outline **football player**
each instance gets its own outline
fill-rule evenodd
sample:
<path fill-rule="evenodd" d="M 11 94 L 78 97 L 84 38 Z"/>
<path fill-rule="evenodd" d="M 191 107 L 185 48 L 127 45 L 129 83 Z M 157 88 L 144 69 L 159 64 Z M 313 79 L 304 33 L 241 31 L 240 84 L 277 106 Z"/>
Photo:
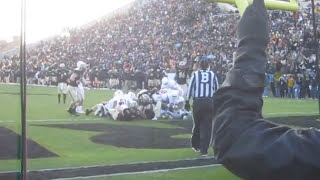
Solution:
<path fill-rule="evenodd" d="M 176 78 L 175 76 L 177 84 L 179 84 L 183 90 L 184 92 L 184 97 L 186 93 L 188 88 L 187 83 L 187 78 L 189 71 L 188 72 L 187 62 L 185 61 L 180 61 L 176 68 Z"/>
<path fill-rule="evenodd" d="M 191 113 L 188 111 L 184 109 L 184 103 L 185 99 L 181 96 L 180 97 L 178 91 L 174 91 L 170 93 L 169 93 L 168 97 L 169 101 L 168 108 L 166 113 L 168 114 L 170 119 L 187 119 L 190 115 Z"/>
<path fill-rule="evenodd" d="M 144 119 L 148 119 L 157 120 L 153 118 L 157 117 L 155 115 L 153 104 L 153 101 L 151 97 L 148 95 L 148 91 L 144 89 L 145 90 L 141 90 L 138 94 L 138 107 L 142 114 L 142 116 Z"/>
<path fill-rule="evenodd" d="M 165 76 L 162 80 L 162 82 L 161 89 L 166 90 L 169 92 L 170 91 L 175 90 L 179 92 L 179 96 L 183 96 L 184 94 L 184 92 L 182 88 L 173 80 L 169 79 L 166 77 Z"/>
<path fill-rule="evenodd" d="M 155 83 L 154 82 L 155 78 L 155 74 L 154 69 L 150 69 L 148 72 L 148 88 L 151 89 L 155 87 Z"/>
<path fill-rule="evenodd" d="M 83 100 L 82 92 L 81 91 L 79 87 L 79 85 L 80 83 L 85 84 L 85 82 L 83 76 L 87 66 L 83 61 L 79 61 L 77 64 L 77 68 L 74 70 L 69 79 L 69 82 L 68 91 L 71 98 L 71 103 L 69 107 L 68 112 L 73 115 L 78 115 L 78 113 L 76 111 L 77 106 L 82 106 Z"/>
<path fill-rule="evenodd" d="M 89 115 L 90 113 L 95 112 L 95 115 L 97 115 L 101 117 L 108 114 L 107 113 L 108 109 L 112 109 L 116 107 L 118 103 L 118 99 L 124 96 L 123 92 L 121 90 L 117 90 L 114 94 L 112 99 L 104 101 L 98 104 L 97 104 L 91 108 L 90 109 L 86 109 L 86 115 Z"/>
<path fill-rule="evenodd" d="M 66 103 L 66 99 L 68 91 L 67 81 L 68 79 L 68 71 L 65 67 L 65 64 L 63 63 L 59 65 L 60 69 L 57 70 L 57 77 L 58 87 L 57 85 L 58 89 L 58 102 L 60 105 L 61 93 L 63 96 L 63 101 L 64 105 Z"/>
<path fill-rule="evenodd" d="M 183 108 L 184 99 L 182 95 L 183 95 L 181 87 L 173 81 L 166 78 L 163 78 L 162 83 L 162 89 L 161 89 L 152 95 L 152 97 L 153 101 L 157 104 L 155 108 L 155 112 L 158 112 L 157 107 L 162 107 L 160 108 L 160 113 L 156 113 L 156 117 L 160 117 L 165 118 L 169 115 L 169 118 L 180 119 L 185 119 L 189 117 L 190 113 Z M 158 104 L 160 101 L 160 106 Z"/>

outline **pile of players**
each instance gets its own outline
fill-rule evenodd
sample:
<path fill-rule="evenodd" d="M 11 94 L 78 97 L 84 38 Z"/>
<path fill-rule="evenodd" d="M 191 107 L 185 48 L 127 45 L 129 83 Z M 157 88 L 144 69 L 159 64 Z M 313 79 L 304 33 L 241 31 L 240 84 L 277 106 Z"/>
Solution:
<path fill-rule="evenodd" d="M 93 113 L 97 116 L 102 117 L 109 117 L 115 120 L 130 121 L 136 119 L 145 119 L 156 120 L 159 118 L 182 119 L 188 119 L 190 116 L 192 114 L 184 109 L 184 92 L 180 86 L 176 82 L 165 77 L 162 81 L 161 89 L 159 90 L 155 89 L 151 91 L 146 90 L 142 90 L 136 94 L 132 92 L 124 93 L 120 90 L 117 90 L 112 98 L 108 100 L 95 105 L 91 108 L 86 110 L 86 115 Z"/>

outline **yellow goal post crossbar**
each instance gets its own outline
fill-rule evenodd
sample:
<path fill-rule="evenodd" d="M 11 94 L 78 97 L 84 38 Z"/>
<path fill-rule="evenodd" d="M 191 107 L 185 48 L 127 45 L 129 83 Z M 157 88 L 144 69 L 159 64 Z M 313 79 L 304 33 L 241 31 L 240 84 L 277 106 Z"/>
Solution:
<path fill-rule="evenodd" d="M 265 4 L 266 8 L 271 9 L 278 10 L 291 11 L 296 12 L 299 10 L 299 6 L 296 0 L 290 0 L 290 2 L 281 1 L 271 0 L 265 0 Z M 254 1 L 252 0 L 206 0 L 204 1 L 213 2 L 219 2 L 224 3 L 235 4 L 239 11 L 241 17 L 243 13 L 248 6 L 250 4 Z"/>

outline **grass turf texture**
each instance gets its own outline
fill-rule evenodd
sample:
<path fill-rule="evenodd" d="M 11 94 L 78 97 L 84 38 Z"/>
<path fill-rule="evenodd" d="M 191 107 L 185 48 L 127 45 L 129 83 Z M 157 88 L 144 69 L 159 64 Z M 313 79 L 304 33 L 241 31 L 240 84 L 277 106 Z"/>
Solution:
<path fill-rule="evenodd" d="M 87 123 L 101 123 L 105 124 L 139 126 L 166 128 L 176 128 L 175 126 L 163 123 L 163 121 L 149 121 L 143 120 L 128 122 L 122 122 L 97 118 L 93 116 L 81 116 L 77 117 L 71 116 L 66 112 L 70 99 L 69 96 L 67 105 L 57 104 L 56 88 L 42 87 L 28 87 L 28 95 L 27 99 L 28 105 L 27 115 L 28 121 L 28 137 L 49 150 L 59 155 L 59 157 L 53 158 L 28 159 L 28 169 L 32 170 L 36 169 L 53 168 L 107 164 L 117 164 L 133 162 L 168 160 L 191 158 L 200 157 L 189 148 L 169 149 L 145 149 L 119 148 L 112 146 L 93 143 L 89 138 L 102 132 L 81 131 L 75 130 L 51 128 L 40 126 L 33 126 L 33 124 L 54 124 Z M 266 98 L 263 112 L 266 117 L 316 115 L 318 110 L 317 101 L 311 100 L 279 99 L 270 98 Z M 18 133 L 20 132 L 20 104 L 19 87 L 12 85 L 0 85 L 0 108 L 3 112 L 0 115 L 0 126 L 8 128 Z M 91 90 L 86 92 L 85 108 L 90 107 L 101 101 L 112 97 L 113 92 L 104 90 Z M 0 171 L 10 171 L 19 169 L 19 162 L 15 160 L 0 160 Z M 182 134 L 180 135 L 175 135 L 174 138 L 189 138 L 191 134 Z M 160 173 L 154 177 L 162 179 L 167 175 Z M 188 172 L 196 171 L 198 170 L 188 170 Z M 179 174 L 177 170 L 176 174 Z"/>

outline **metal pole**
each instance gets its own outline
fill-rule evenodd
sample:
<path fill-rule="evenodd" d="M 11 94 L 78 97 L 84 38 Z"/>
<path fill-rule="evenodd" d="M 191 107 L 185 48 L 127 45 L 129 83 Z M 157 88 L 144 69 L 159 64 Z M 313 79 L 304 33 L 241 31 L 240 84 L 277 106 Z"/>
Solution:
<path fill-rule="evenodd" d="M 21 103 L 21 140 L 22 138 L 21 144 L 22 148 L 21 159 L 21 180 L 27 180 L 27 148 L 26 127 L 26 47 L 25 30 L 26 26 L 25 22 L 26 12 L 26 0 L 21 0 L 21 27 L 20 48 L 20 65 L 21 79 L 20 83 Z"/>
<path fill-rule="evenodd" d="M 317 27 L 315 19 L 315 14 L 314 10 L 315 10 L 314 0 L 310 0 L 312 1 L 312 16 L 313 24 L 314 38 L 315 44 L 316 58 L 318 63 L 319 61 L 318 56 L 319 56 L 318 52 L 318 48 L 317 35 Z"/>
<path fill-rule="evenodd" d="M 317 27 L 315 19 L 315 7 L 314 0 L 311 0 L 312 4 L 312 18 L 313 24 L 314 38 L 315 46 L 317 66 L 317 75 L 319 75 L 320 74 L 318 64 L 319 66 L 319 59 L 318 55 L 319 57 L 318 50 L 317 31 Z M 320 115 L 320 96 L 318 91 L 318 101 L 319 117 Z M 318 76 L 317 78 L 319 78 Z M 318 88 L 319 90 L 319 87 Z"/>

